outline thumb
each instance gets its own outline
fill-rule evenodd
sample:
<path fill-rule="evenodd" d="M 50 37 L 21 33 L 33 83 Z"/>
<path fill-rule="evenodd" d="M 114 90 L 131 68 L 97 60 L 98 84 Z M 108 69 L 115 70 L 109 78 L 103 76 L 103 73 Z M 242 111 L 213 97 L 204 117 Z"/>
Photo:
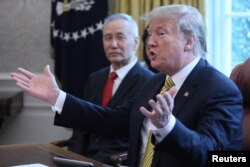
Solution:
<path fill-rule="evenodd" d="M 50 70 L 50 65 L 46 65 L 44 69 L 44 74 L 49 77 L 53 76 L 53 75 Z"/>
<path fill-rule="evenodd" d="M 171 96 L 171 97 L 175 97 L 176 94 L 178 90 L 176 86 L 174 86 L 170 88 L 169 91 L 168 91 Z"/>

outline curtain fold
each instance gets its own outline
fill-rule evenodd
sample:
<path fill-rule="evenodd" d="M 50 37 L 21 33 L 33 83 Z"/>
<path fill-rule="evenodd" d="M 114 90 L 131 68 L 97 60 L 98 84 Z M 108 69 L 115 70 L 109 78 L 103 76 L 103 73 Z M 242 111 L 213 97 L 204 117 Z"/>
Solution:
<path fill-rule="evenodd" d="M 115 2 L 114 0 L 115 6 L 114 12 L 117 13 L 126 13 L 134 17 L 134 18 L 137 22 L 139 27 L 139 33 L 140 37 L 142 37 L 144 30 L 147 25 L 147 23 L 143 20 L 141 18 L 144 14 L 148 12 L 154 8 L 159 6 L 171 4 L 185 4 L 193 6 L 197 8 L 202 14 L 204 17 L 204 0 L 116 0 Z M 139 59 L 142 60 L 143 60 L 143 43 L 141 43 L 137 53 Z"/>

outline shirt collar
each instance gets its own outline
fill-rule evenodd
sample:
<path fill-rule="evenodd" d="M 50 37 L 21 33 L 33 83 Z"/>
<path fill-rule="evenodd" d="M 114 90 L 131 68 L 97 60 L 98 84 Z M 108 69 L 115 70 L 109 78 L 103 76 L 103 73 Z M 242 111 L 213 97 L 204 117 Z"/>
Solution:
<path fill-rule="evenodd" d="M 135 59 L 133 61 L 119 69 L 115 71 L 117 73 L 118 77 L 118 78 L 123 79 L 130 70 L 136 63 L 137 61 L 137 57 L 135 57 Z M 112 67 L 111 65 L 110 72 L 113 72 L 114 70 Z"/>
<path fill-rule="evenodd" d="M 172 76 L 172 79 L 175 84 L 175 85 L 177 89 L 178 91 L 179 89 L 182 85 L 186 79 L 187 77 L 191 72 L 197 64 L 199 61 L 201 57 L 199 56 L 198 55 L 195 59 L 185 66 L 178 72 Z"/>

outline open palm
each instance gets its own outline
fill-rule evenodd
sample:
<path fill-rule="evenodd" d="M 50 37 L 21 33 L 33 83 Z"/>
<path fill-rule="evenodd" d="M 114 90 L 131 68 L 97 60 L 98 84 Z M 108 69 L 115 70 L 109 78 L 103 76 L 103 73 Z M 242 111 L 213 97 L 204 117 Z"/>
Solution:
<path fill-rule="evenodd" d="M 11 73 L 11 77 L 16 83 L 16 85 L 31 95 L 45 101 L 51 103 L 49 104 L 54 105 L 60 90 L 59 89 L 55 80 L 55 78 L 54 76 L 50 71 L 49 65 L 44 68 L 44 75 L 41 76 L 37 75 L 34 74 L 22 68 L 18 68 L 16 72 Z"/>

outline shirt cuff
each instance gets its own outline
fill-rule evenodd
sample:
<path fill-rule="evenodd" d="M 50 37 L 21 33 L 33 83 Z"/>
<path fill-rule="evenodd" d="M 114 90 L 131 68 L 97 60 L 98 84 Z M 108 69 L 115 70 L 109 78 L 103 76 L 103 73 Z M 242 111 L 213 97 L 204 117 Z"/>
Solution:
<path fill-rule="evenodd" d="M 156 142 L 159 143 L 170 133 L 174 126 L 176 122 L 176 118 L 171 114 L 169 119 L 170 119 L 168 124 L 165 127 L 158 129 L 155 127 L 153 130 L 152 128 L 152 132 L 156 139 Z"/>
<path fill-rule="evenodd" d="M 53 111 L 59 113 L 57 114 L 61 114 L 62 110 L 66 97 L 66 93 L 63 91 L 61 89 L 58 97 L 54 106 L 52 106 L 52 109 Z"/>

